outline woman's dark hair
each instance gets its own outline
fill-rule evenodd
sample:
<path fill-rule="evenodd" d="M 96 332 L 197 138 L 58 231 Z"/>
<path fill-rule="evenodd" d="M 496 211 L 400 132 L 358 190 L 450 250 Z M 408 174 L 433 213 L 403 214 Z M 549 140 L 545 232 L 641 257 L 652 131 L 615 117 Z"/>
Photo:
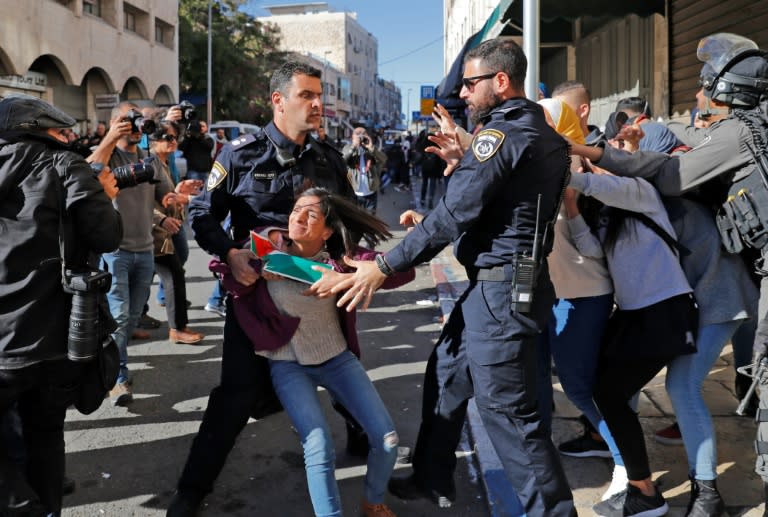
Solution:
<path fill-rule="evenodd" d="M 325 225 L 332 229 L 333 233 L 326 243 L 327 249 L 331 257 L 337 261 L 345 255 L 350 256 L 354 253 L 361 238 L 365 240 L 369 245 L 373 246 L 392 237 L 387 225 L 383 221 L 352 202 L 323 188 L 313 187 L 302 192 L 296 200 L 309 196 L 314 196 L 320 199 L 319 205 L 325 218 Z"/>
<path fill-rule="evenodd" d="M 173 121 L 166 120 L 160 119 L 155 119 L 156 126 L 156 130 L 152 134 L 148 135 L 149 141 L 158 141 L 167 133 L 169 129 L 173 129 L 175 132 L 178 140 L 181 136 L 180 132 L 181 128 L 179 124 Z"/>

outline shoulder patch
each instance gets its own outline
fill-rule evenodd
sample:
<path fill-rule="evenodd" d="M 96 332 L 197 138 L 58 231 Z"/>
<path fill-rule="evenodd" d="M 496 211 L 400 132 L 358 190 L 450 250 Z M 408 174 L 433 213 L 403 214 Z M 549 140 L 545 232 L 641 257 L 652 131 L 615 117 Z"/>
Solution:
<path fill-rule="evenodd" d="M 225 168 L 216 160 L 213 165 L 212 169 L 208 177 L 206 187 L 209 192 L 213 190 L 221 184 L 228 174 Z"/>
<path fill-rule="evenodd" d="M 504 133 L 495 129 L 483 129 L 474 137 L 472 144 L 472 149 L 478 161 L 483 162 L 492 157 L 497 151 L 501 145 L 505 137 Z"/>
<path fill-rule="evenodd" d="M 232 140 L 231 144 L 233 149 L 237 149 L 242 147 L 256 140 L 256 137 L 252 134 L 245 134 L 240 136 L 233 140 Z"/>

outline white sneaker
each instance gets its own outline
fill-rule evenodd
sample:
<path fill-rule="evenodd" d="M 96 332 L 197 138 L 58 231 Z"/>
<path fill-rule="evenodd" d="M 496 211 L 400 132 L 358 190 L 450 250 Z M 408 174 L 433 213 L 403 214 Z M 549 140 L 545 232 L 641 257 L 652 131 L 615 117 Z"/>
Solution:
<path fill-rule="evenodd" d="M 204 308 L 205 311 L 215 313 L 222 317 L 226 317 L 226 306 L 222 304 L 220 305 L 215 305 L 207 303 Z"/>
<path fill-rule="evenodd" d="M 608 488 L 601 498 L 601 501 L 606 501 L 614 495 L 626 490 L 628 481 L 626 467 L 615 465 L 612 476 L 612 480 Z"/>

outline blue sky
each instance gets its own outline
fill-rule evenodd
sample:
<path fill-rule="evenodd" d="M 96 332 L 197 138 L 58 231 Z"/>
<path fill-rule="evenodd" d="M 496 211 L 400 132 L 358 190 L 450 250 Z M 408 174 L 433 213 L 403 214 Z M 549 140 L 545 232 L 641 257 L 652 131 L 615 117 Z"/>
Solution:
<path fill-rule="evenodd" d="M 437 85 L 443 77 L 443 25 L 442 0 L 345 0 L 337 1 L 329 0 L 329 7 L 335 11 L 353 11 L 358 13 L 357 21 L 377 38 L 379 50 L 379 77 L 394 81 L 401 90 L 403 102 L 402 110 L 404 114 L 408 108 L 408 89 L 412 90 L 410 94 L 410 111 L 419 109 L 420 85 Z M 263 6 L 301 3 L 297 0 L 248 0 L 245 10 L 255 16 L 269 15 Z"/>

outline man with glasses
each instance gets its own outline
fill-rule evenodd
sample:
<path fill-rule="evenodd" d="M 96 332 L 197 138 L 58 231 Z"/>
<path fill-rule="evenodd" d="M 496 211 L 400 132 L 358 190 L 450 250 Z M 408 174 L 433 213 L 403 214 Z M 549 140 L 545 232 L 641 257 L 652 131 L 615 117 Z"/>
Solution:
<path fill-rule="evenodd" d="M 373 293 L 389 275 L 431 259 L 452 241 L 458 261 L 466 267 L 470 286 L 459 299 L 428 363 L 420 429 L 414 456 L 414 475 L 390 486 L 391 492 L 403 498 L 427 497 L 446 507 L 455 493 L 452 477 L 456 459 L 451 457 L 459 440 L 467 400 L 474 395 L 485 428 L 528 516 L 575 516 L 572 497 L 559 457 L 537 409 L 536 376 L 536 344 L 539 331 L 544 327 L 554 295 L 544 259 L 552 248 L 551 232 L 568 176 L 569 160 L 567 143 L 546 123 L 542 109 L 524 97 L 523 85 L 528 61 L 519 46 L 511 41 L 496 39 L 484 42 L 465 56 L 463 87 L 459 96 L 466 101 L 473 122 L 484 124 L 453 173 L 445 195 L 427 217 L 413 219 L 415 226 L 399 245 L 373 262 L 353 262 L 357 273 L 334 286 L 316 285 L 315 289 L 323 295 L 345 291 L 338 305 L 367 307 Z M 436 153 L 453 165 L 459 157 L 444 151 L 459 141 L 438 135 L 429 139 L 443 148 Z"/>

